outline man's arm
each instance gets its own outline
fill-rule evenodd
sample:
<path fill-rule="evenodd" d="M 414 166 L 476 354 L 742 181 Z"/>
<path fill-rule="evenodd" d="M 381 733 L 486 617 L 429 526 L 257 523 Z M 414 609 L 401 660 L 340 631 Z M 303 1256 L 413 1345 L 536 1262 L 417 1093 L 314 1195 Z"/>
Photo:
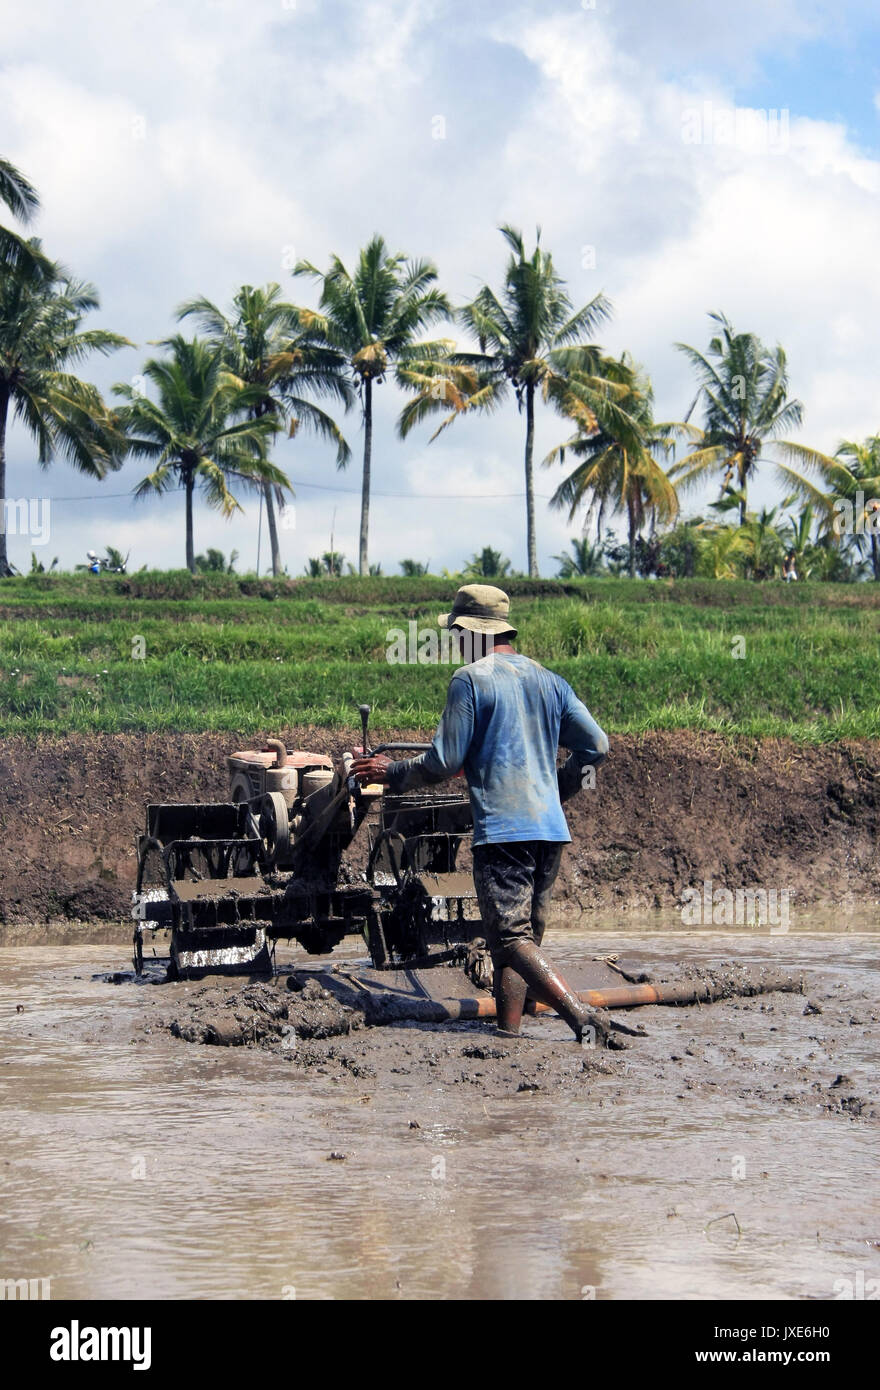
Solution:
<path fill-rule="evenodd" d="M 474 723 L 474 706 L 471 680 L 466 676 L 454 676 L 449 685 L 445 708 L 430 748 L 416 758 L 391 761 L 381 755 L 372 759 L 356 759 L 352 770 L 360 780 L 385 782 L 394 794 L 421 785 L 439 783 L 455 775 L 461 770 L 473 737 Z"/>
<path fill-rule="evenodd" d="M 609 748 L 608 738 L 585 706 L 568 686 L 568 696 L 561 723 L 559 739 L 562 746 L 570 750 L 570 756 L 558 773 L 558 782 L 560 801 L 565 802 L 581 789 L 584 769 L 588 766 L 598 767 L 605 761 Z"/>

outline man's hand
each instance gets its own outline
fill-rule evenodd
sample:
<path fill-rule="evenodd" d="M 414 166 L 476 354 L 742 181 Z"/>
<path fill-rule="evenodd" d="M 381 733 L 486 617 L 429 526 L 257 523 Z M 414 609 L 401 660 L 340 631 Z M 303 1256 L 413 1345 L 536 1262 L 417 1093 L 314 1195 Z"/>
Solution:
<path fill-rule="evenodd" d="M 393 761 L 383 754 L 372 756 L 355 756 L 351 768 L 351 773 L 363 784 L 388 784 L 388 769 Z"/>

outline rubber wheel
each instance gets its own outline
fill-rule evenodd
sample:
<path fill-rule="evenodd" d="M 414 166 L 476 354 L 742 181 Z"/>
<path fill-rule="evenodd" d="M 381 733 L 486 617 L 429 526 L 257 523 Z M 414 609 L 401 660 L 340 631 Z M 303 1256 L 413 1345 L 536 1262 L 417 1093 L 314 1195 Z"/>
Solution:
<path fill-rule="evenodd" d="M 263 844 L 265 865 L 270 868 L 285 860 L 290 850 L 290 829 L 287 806 L 283 796 L 277 792 L 271 792 L 264 795 L 260 807 L 259 822 L 261 839 Z"/>

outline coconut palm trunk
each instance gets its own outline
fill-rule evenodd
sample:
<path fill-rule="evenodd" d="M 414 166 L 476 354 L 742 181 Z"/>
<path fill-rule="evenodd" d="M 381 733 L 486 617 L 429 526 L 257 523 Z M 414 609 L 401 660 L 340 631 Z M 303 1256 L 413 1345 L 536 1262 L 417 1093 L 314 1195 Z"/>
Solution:
<path fill-rule="evenodd" d="M 536 543 L 533 462 L 535 419 L 534 410 L 534 386 L 530 381 L 526 388 L 526 424 L 525 469 L 528 571 L 531 578 L 538 578 Z"/>
<path fill-rule="evenodd" d="M 368 375 L 364 382 L 364 445 L 361 512 L 359 550 L 359 575 L 369 574 L 368 553 L 368 542 L 370 503 L 371 460 L 372 446 L 372 381 Z"/>
<path fill-rule="evenodd" d="M 267 524 L 270 541 L 272 574 L 276 579 L 281 572 L 281 560 L 276 517 L 273 496 L 272 485 L 265 481 L 263 485 L 263 494 L 266 508 Z"/>
<path fill-rule="evenodd" d="M 9 509 L 5 507 L 6 491 L 6 438 L 9 403 L 9 391 L 0 387 L 0 508 L 4 508 L 0 515 L 0 577 L 8 577 L 12 572 L 8 562 L 6 524 Z"/>
<path fill-rule="evenodd" d="M 265 504 L 271 556 L 271 565 L 273 578 L 277 578 L 281 572 L 281 559 L 273 491 L 273 487 L 268 481 L 264 481 L 262 485 L 263 500 Z M 258 419 L 269 413 L 269 408 L 265 401 L 253 409 L 254 418 Z"/>
<path fill-rule="evenodd" d="M 636 575 L 636 554 L 637 520 L 635 499 L 631 496 L 627 500 L 628 520 L 629 524 L 628 531 L 629 556 L 628 567 L 629 577 L 634 579 Z"/>
<path fill-rule="evenodd" d="M 185 476 L 185 514 L 186 536 L 186 566 L 193 575 L 196 571 L 194 546 L 193 513 L 194 474 L 192 467 L 188 465 Z"/>

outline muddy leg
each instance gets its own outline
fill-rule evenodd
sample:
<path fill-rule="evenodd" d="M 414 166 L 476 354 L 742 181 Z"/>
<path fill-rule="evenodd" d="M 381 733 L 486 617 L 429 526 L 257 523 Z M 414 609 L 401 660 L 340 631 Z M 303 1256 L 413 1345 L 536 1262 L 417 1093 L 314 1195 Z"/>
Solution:
<path fill-rule="evenodd" d="M 510 1033 L 518 1032 L 528 989 L 536 1000 L 549 1004 L 568 1022 L 579 1042 L 587 1038 L 607 1042 L 609 1031 L 603 1021 L 584 1006 L 538 946 L 535 934 L 543 935 L 553 882 L 559 867 L 563 845 L 549 842 L 519 842 L 474 847 L 474 882 L 496 973 L 496 997 L 500 1030 Z"/>
<path fill-rule="evenodd" d="M 525 981 L 514 969 L 494 961 L 494 990 L 497 1013 L 498 1031 L 506 1035 L 515 1035 L 519 1033 L 526 998 L 527 986 Z"/>
<path fill-rule="evenodd" d="M 537 946 L 541 947 L 549 918 L 552 892 L 560 866 L 563 849 L 562 843 L 546 843 L 538 848 L 536 854 L 535 877 L 531 911 L 532 938 Z M 539 1001 L 532 989 L 528 989 L 524 1007 L 525 1013 L 533 1016 L 536 1012 L 536 1006 Z"/>
<path fill-rule="evenodd" d="M 612 1036 L 607 1024 L 599 1015 L 585 1006 L 539 947 L 530 941 L 520 941 L 508 947 L 502 954 L 503 964 L 511 966 L 520 974 L 539 1001 L 551 1006 L 570 1027 L 579 1043 L 589 1041 L 607 1047 Z"/>
<path fill-rule="evenodd" d="M 526 994 L 526 985 L 517 972 L 506 965 L 502 948 L 508 938 L 530 935 L 534 863 L 527 846 L 492 845 L 474 848 L 474 881 L 486 935 L 493 959 L 495 997 L 499 1032 L 509 1035 L 518 1035 Z"/>

